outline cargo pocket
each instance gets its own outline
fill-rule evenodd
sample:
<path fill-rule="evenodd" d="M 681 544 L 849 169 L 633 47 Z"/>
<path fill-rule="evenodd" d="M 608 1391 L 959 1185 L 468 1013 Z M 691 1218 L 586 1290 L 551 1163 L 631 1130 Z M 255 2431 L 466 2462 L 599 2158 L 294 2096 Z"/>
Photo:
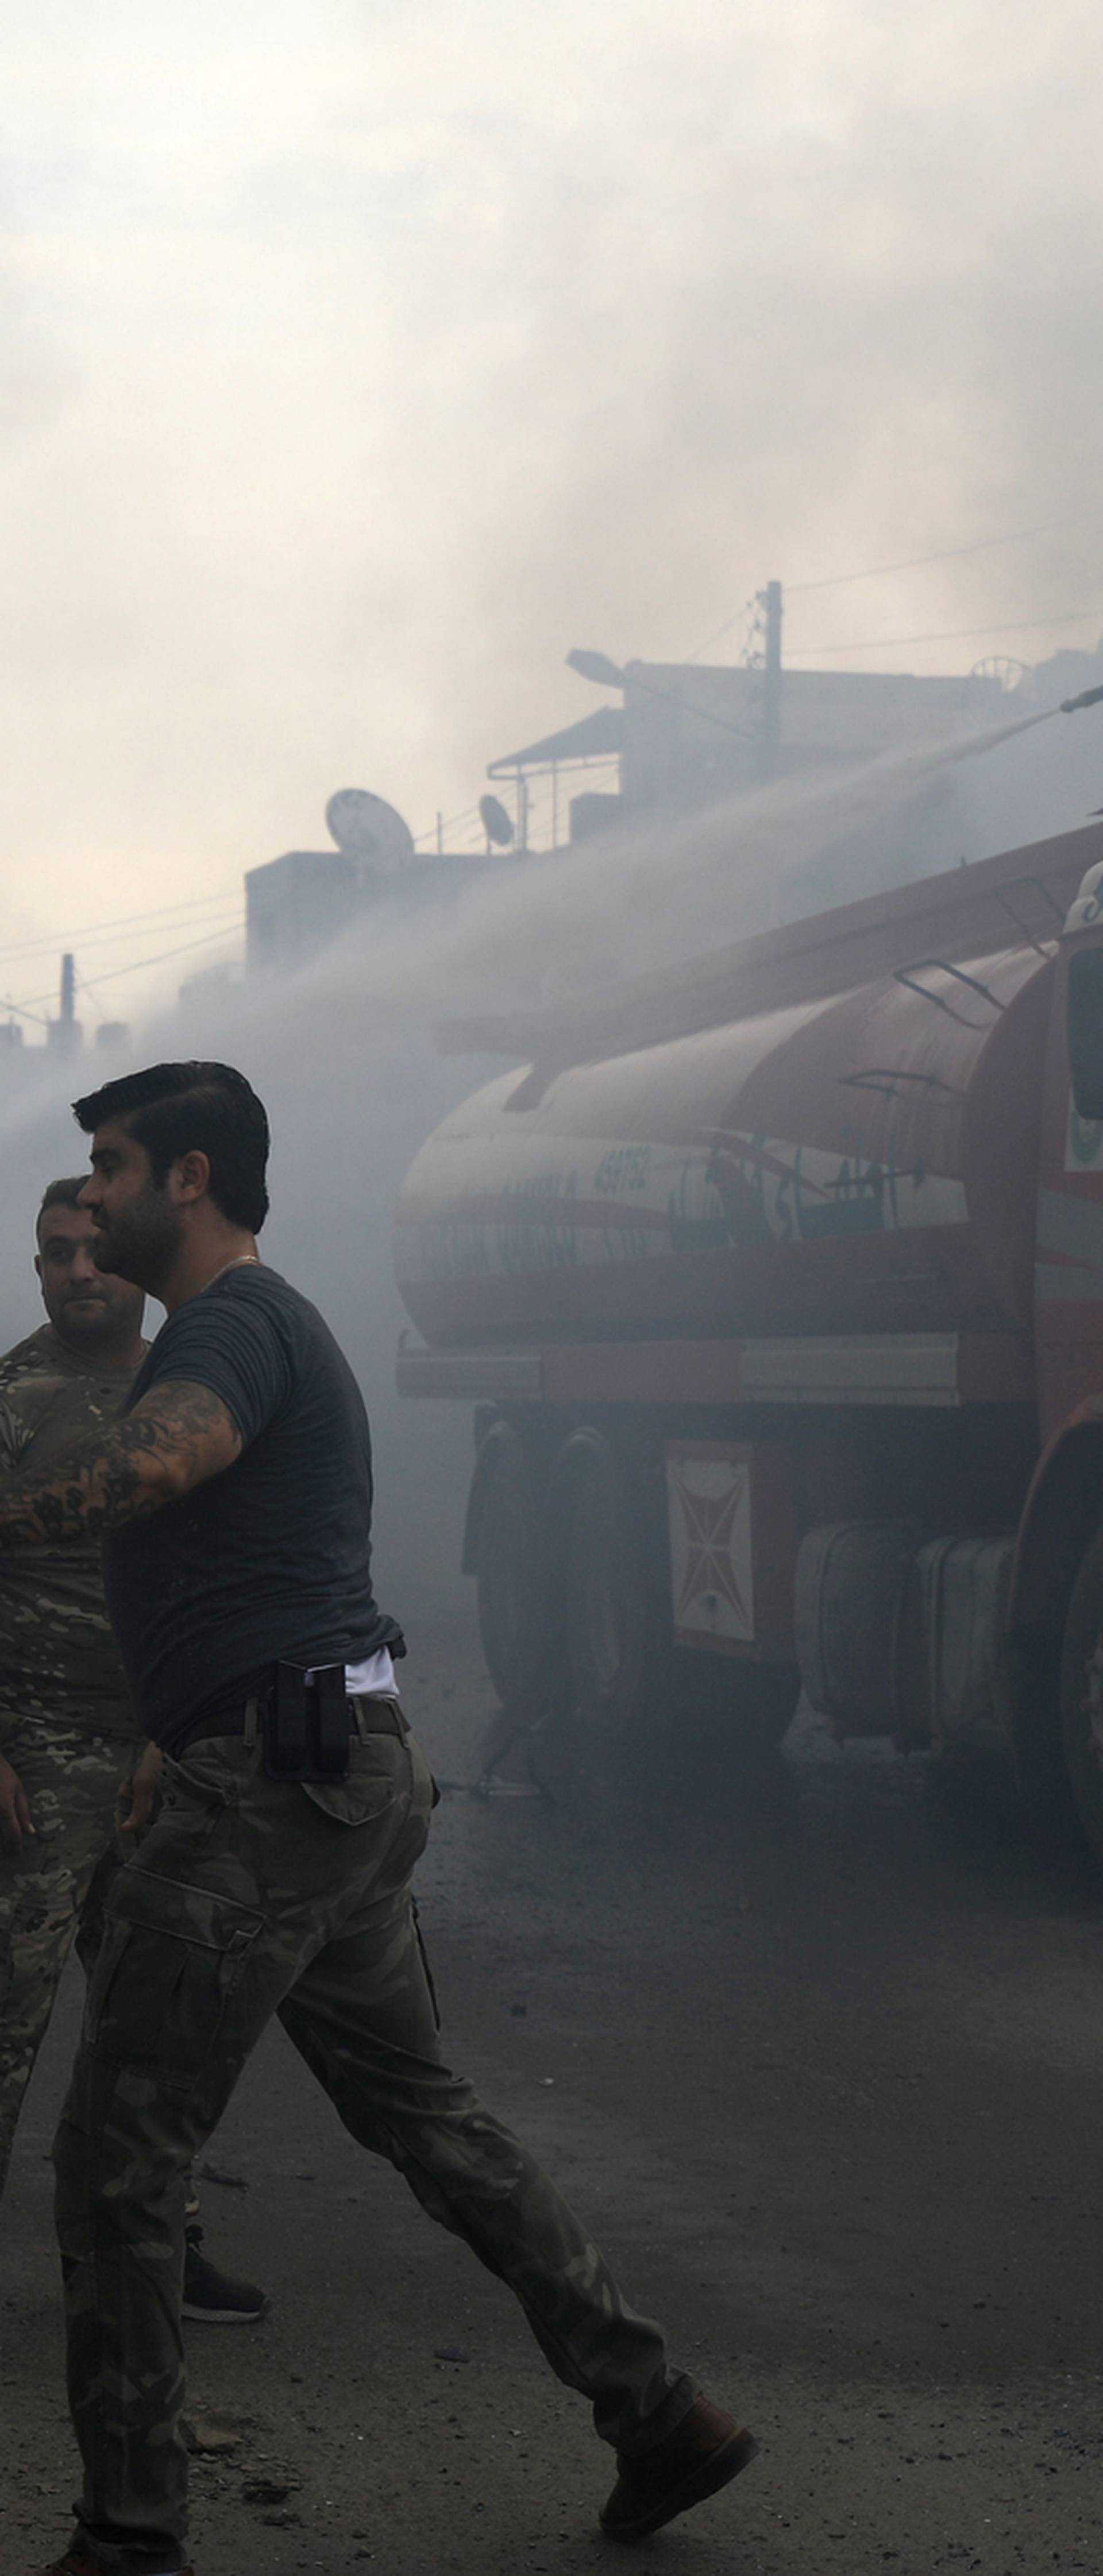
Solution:
<path fill-rule="evenodd" d="M 210 1891 L 151 1872 L 129 1863 L 112 1888 L 101 1947 L 89 1982 L 82 2035 L 84 2042 L 116 2061 L 150 2068 L 160 2086 L 171 2093 L 188 2094 L 221 2041 L 228 2013 L 265 1917 Z"/>

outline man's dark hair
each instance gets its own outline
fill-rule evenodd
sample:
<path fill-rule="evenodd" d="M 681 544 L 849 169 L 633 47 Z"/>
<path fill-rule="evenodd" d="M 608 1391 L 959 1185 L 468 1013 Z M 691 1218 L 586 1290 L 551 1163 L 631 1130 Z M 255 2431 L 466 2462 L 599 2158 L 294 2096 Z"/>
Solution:
<path fill-rule="evenodd" d="M 86 1173 L 74 1178 L 64 1177 L 53 1180 L 47 1186 L 43 1194 L 36 1221 L 36 1234 L 40 1237 L 43 1218 L 52 1206 L 62 1206 L 71 1210 L 79 1210 L 80 1195 L 88 1177 Z"/>
<path fill-rule="evenodd" d="M 228 1222 L 259 1232 L 270 1206 L 264 1180 L 270 1140 L 266 1111 L 243 1074 L 222 1063 L 195 1060 L 181 1063 L 166 1062 L 109 1082 L 73 1104 L 77 1122 L 87 1135 L 109 1121 L 119 1121 L 149 1155 L 154 1185 L 163 1187 L 172 1164 L 189 1151 L 200 1150 L 209 1158 L 211 1198 Z"/>

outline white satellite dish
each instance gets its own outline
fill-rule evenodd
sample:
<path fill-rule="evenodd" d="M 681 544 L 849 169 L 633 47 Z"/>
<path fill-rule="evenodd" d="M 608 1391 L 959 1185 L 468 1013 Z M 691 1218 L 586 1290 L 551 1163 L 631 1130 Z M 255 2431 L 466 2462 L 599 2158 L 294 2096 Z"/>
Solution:
<path fill-rule="evenodd" d="M 345 788 L 332 795 L 325 808 L 326 827 L 342 853 L 383 873 L 392 873 L 414 856 L 414 842 L 405 820 L 394 807 L 375 794 L 356 788 Z"/>

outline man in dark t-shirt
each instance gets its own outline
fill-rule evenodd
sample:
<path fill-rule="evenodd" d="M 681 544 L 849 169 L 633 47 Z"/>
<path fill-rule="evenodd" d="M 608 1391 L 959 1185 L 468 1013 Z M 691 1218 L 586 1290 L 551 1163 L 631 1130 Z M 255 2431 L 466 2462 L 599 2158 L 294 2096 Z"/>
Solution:
<path fill-rule="evenodd" d="M 116 1425 L 0 1486 L 0 1549 L 106 1538 L 108 1605 L 152 1758 L 135 1774 L 135 1811 L 151 1812 L 159 1771 L 164 1792 L 156 1819 L 115 1881 L 55 2155 L 69 2350 L 69 2395 L 85 2473 L 74 2541 L 43 2576 L 188 2576 L 180 2298 L 185 2172 L 224 2111 L 249 2052 L 277 2014 L 353 2135 L 397 2165 L 425 2206 L 510 2284 L 558 2377 L 590 2398 L 597 2430 L 618 2452 L 618 2477 L 600 2519 L 610 2537 L 638 2539 L 729 2482 L 754 2455 L 753 2439 L 669 2362 L 659 2329 L 626 2305 L 604 2259 L 534 2159 L 442 2062 L 436 2013 L 409 1889 L 436 1794 L 393 1691 L 401 1631 L 376 1605 L 370 1584 L 371 1458 L 363 1401 L 331 1334 L 309 1303 L 260 1262 L 254 1237 L 266 1214 L 267 1118 L 245 1079 L 224 1065 L 163 1065 L 110 1084 L 76 1105 L 94 1166 L 83 1196 L 97 1226 L 97 1265 L 161 1298 L 168 1316 Z"/>
<path fill-rule="evenodd" d="M 183 1381 L 215 1398 L 237 1434 L 238 1453 L 219 1476 L 155 1513 L 108 1532 L 103 1545 L 107 1604 L 147 1732 L 172 1753 L 213 1709 L 245 1701 L 275 1660 L 302 1666 L 378 1667 L 363 1687 L 393 1692 L 392 1656 L 405 1652 L 399 1625 L 374 1602 L 370 1579 L 372 1472 L 368 1421 L 359 1388 L 330 1331 L 312 1305 L 273 1271 L 246 1255 L 170 1315 L 133 1382 L 128 1410 L 163 1384 Z"/>

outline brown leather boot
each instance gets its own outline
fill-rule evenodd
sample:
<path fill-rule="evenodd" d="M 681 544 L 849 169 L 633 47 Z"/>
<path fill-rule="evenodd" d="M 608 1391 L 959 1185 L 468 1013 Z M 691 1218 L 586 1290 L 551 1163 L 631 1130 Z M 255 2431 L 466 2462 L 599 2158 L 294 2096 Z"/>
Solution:
<path fill-rule="evenodd" d="M 644 2537 L 728 2484 L 752 2461 L 759 2447 L 751 2434 L 705 2398 L 697 2398 L 671 2436 L 641 2459 L 618 2456 L 618 2478 L 598 2520 L 605 2535 L 630 2542 Z"/>

